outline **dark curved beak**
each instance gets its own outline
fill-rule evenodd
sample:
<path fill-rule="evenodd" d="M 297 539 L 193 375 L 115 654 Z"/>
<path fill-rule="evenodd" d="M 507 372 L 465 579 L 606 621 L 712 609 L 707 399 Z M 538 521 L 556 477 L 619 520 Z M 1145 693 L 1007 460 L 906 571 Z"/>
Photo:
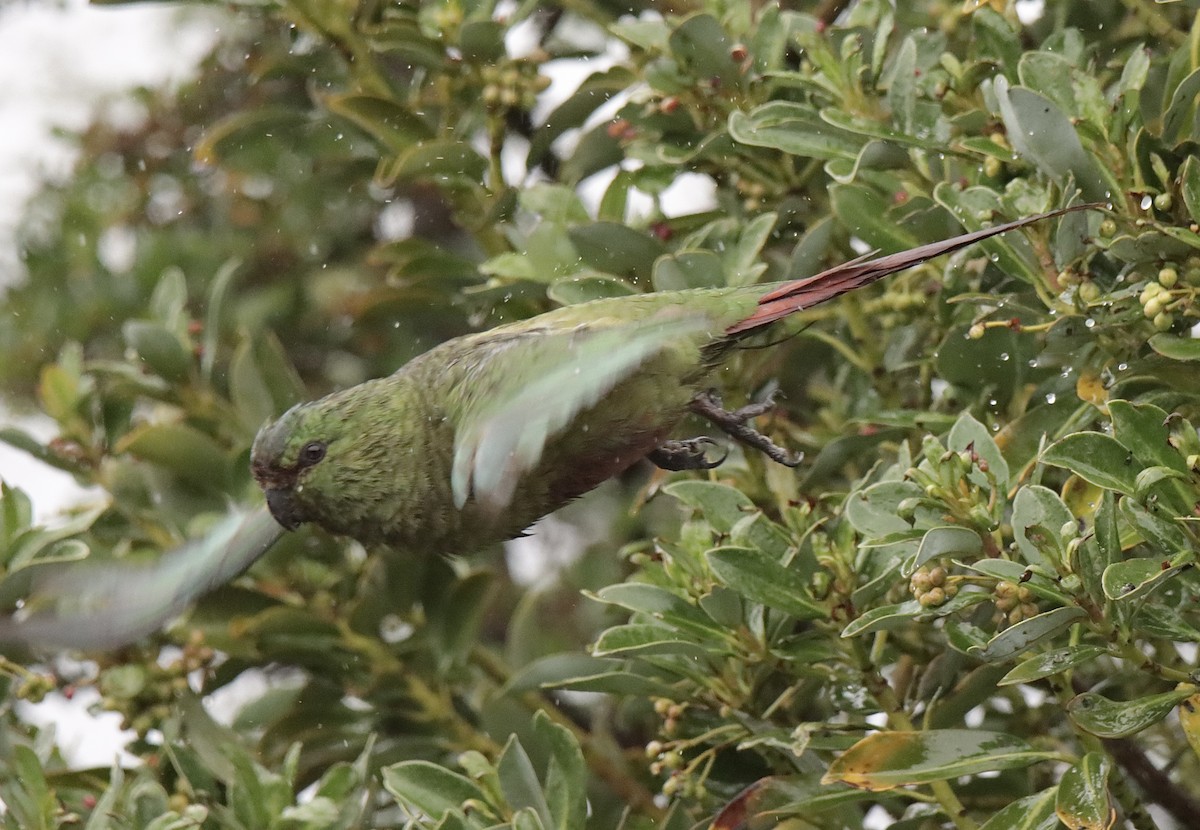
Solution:
<path fill-rule="evenodd" d="M 274 519 L 287 530 L 294 531 L 305 521 L 299 506 L 295 501 L 293 492 L 289 489 L 276 488 L 266 490 L 265 495 L 268 508 Z"/>

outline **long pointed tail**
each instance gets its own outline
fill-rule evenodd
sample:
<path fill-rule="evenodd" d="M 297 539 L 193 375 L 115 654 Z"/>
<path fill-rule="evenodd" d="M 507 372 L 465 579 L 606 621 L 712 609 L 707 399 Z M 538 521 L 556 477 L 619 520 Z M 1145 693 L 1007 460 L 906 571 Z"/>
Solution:
<path fill-rule="evenodd" d="M 781 285 L 761 297 L 756 311 L 748 317 L 726 329 L 726 335 L 737 335 L 765 326 L 802 309 L 809 308 L 889 275 L 943 254 L 955 251 L 981 240 L 1041 221 L 1075 211 L 1104 208 L 1104 203 L 1089 203 L 1051 211 L 873 259 L 860 257 L 812 276 Z"/>

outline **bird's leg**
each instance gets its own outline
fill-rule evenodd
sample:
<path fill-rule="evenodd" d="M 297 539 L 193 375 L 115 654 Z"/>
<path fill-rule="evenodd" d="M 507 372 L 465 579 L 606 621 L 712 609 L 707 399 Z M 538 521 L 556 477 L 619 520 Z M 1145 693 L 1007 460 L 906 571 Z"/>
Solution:
<path fill-rule="evenodd" d="M 714 461 L 709 461 L 705 454 L 707 446 L 717 446 L 717 442 L 705 436 L 689 439 L 667 441 L 646 455 L 647 459 L 662 469 L 670 471 L 677 471 L 699 469 L 711 469 L 721 464 L 728 455 L 727 451 Z"/>
<path fill-rule="evenodd" d="M 746 445 L 759 450 L 776 462 L 791 467 L 799 466 L 803 459 L 803 454 L 793 455 L 776 444 L 769 438 L 748 425 L 749 420 L 765 413 L 773 407 L 773 393 L 763 402 L 748 405 L 732 411 L 726 410 L 722 407 L 720 397 L 714 392 L 710 390 L 697 393 L 689 404 L 689 409 L 694 413 L 703 417 L 736 440 Z"/>

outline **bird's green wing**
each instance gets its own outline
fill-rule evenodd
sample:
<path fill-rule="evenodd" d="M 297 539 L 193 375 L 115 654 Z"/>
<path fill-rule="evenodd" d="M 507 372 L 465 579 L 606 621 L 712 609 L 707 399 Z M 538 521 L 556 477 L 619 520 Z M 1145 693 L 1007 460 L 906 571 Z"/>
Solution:
<path fill-rule="evenodd" d="M 50 567 L 32 578 L 32 592 L 17 615 L 0 619 L 0 641 L 17 642 L 40 648 L 110 649 L 130 643 L 156 630 L 183 611 L 198 597 L 233 578 L 262 556 L 285 531 L 264 507 L 250 512 L 237 512 L 224 518 L 203 538 L 192 540 L 151 562 L 134 562 L 86 560 Z"/>
<path fill-rule="evenodd" d="M 497 338 L 463 385 L 469 397 L 464 400 L 455 441 L 451 482 L 455 505 L 461 509 L 469 496 L 497 511 L 509 503 L 520 476 L 537 465 L 547 441 L 658 353 L 713 331 L 713 320 L 707 315 L 690 314 L 666 318 L 650 316 L 630 323 L 616 319 L 601 319 L 575 325 L 514 331 L 511 337 Z"/>

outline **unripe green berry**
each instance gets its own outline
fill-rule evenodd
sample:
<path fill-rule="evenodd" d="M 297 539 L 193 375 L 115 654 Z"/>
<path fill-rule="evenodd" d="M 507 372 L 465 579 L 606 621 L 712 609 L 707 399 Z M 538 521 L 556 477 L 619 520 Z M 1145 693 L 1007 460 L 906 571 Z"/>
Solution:
<path fill-rule="evenodd" d="M 970 328 L 968 332 L 968 337 L 973 340 L 977 340 L 982 338 L 987 330 L 982 323 L 975 323 Z"/>
<path fill-rule="evenodd" d="M 1110 238 L 1116 234 L 1117 230 L 1116 222 L 1112 219 L 1106 219 L 1101 222 L 1098 231 L 1099 235 L 1104 238 Z"/>
<path fill-rule="evenodd" d="M 1166 211 L 1170 210 L 1173 204 L 1173 196 L 1169 193 L 1161 193 L 1154 198 L 1154 204 L 1155 208 L 1162 211 Z"/>
<path fill-rule="evenodd" d="M 1158 283 L 1165 288 L 1169 289 L 1175 286 L 1178 281 L 1178 271 L 1173 267 L 1163 267 L 1158 274 Z"/>
<path fill-rule="evenodd" d="M 1159 296 L 1152 296 L 1144 305 L 1144 313 L 1147 318 L 1153 319 L 1163 311 L 1163 304 Z"/>
<path fill-rule="evenodd" d="M 1174 318 L 1171 313 L 1164 311 L 1156 315 L 1153 320 L 1153 325 L 1157 331 L 1164 332 L 1170 329 L 1174 323 Z"/>
<path fill-rule="evenodd" d="M 1084 302 L 1090 304 L 1097 301 L 1101 292 L 1099 286 L 1094 282 L 1089 280 L 1082 283 L 1079 288 L 1079 296 Z"/>

